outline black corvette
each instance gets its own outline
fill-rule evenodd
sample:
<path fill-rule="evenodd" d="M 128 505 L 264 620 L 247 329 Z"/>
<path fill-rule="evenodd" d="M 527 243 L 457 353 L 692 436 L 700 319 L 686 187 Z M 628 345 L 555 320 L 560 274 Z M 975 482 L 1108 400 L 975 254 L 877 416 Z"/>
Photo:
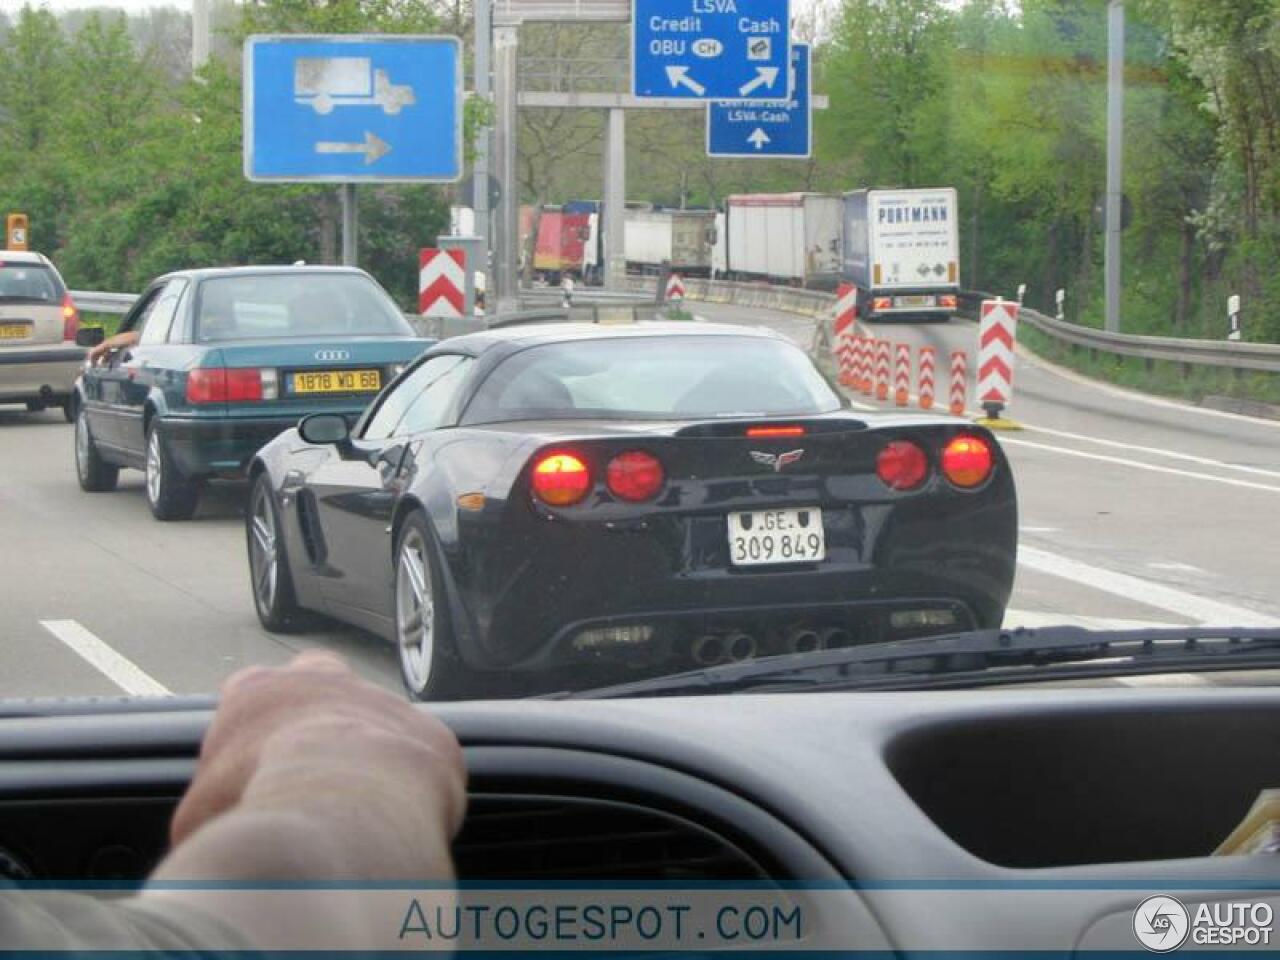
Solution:
<path fill-rule="evenodd" d="M 1007 460 L 989 432 L 959 419 L 923 415 L 854 412 L 795 344 L 766 330 L 699 323 L 619 325 L 533 324 L 484 331 L 439 343 L 388 385 L 352 430 L 341 416 L 316 413 L 263 448 L 254 460 L 247 536 L 255 607 L 268 630 L 287 630 L 310 608 L 371 630 L 397 643 L 406 688 L 419 699 L 485 695 L 512 678 L 522 678 L 526 692 L 559 690 L 759 656 L 1000 624 L 1013 581 L 1017 530 L 1014 486 Z"/>

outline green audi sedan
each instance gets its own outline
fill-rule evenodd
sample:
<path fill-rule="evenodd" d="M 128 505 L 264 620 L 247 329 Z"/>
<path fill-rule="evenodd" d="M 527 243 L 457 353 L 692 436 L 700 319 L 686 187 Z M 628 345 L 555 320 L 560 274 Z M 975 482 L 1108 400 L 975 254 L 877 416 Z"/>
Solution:
<path fill-rule="evenodd" d="M 420 338 L 388 294 L 368 274 L 353 268 L 295 266 L 204 269 L 170 273 L 153 281 L 135 303 L 119 328 L 129 342 L 88 363 L 74 386 L 75 457 L 80 487 L 89 492 L 114 490 L 121 467 L 144 470 L 147 501 L 156 519 L 187 520 L 196 510 L 202 484 L 211 477 L 237 478 L 259 448 L 311 412 L 337 412 L 354 422 L 379 390 L 435 341 Z"/>

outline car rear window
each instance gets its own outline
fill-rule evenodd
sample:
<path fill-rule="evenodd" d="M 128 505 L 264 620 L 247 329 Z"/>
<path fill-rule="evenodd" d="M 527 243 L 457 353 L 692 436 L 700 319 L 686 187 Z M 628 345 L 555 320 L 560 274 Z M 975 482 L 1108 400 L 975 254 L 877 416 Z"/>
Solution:
<path fill-rule="evenodd" d="M 815 414 L 840 409 L 840 399 L 801 349 L 787 342 L 758 336 L 678 336 L 664 337 L 622 337 L 541 345 L 516 353 L 491 371 L 463 415 L 464 424 L 537 419 L 672 419 Z"/>
<path fill-rule="evenodd" d="M 2 263 L 0 267 L 0 302 L 44 303 L 55 304 L 60 303 L 62 296 L 61 286 L 55 274 L 45 265 L 33 263 Z"/>
<path fill-rule="evenodd" d="M 212 278 L 201 282 L 196 307 L 195 337 L 200 343 L 254 339 L 378 335 L 413 335 L 413 330 L 390 298 L 371 279 L 355 274 L 258 274 Z"/>

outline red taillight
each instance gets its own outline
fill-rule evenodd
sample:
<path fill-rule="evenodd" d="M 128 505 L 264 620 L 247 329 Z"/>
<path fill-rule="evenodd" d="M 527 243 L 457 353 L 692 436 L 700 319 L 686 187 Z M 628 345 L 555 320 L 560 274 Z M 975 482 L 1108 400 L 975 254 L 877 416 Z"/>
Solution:
<path fill-rule="evenodd" d="M 187 402 L 192 404 L 255 401 L 263 399 L 262 373 L 257 369 L 197 368 L 188 373 L 186 395 Z"/>
<path fill-rule="evenodd" d="M 892 298 L 883 297 L 873 299 L 873 310 L 890 310 L 893 306 Z"/>
<path fill-rule="evenodd" d="M 749 438 L 780 438 L 802 436 L 807 432 L 803 426 L 758 426 L 748 428 L 745 435 Z"/>
<path fill-rule="evenodd" d="M 606 483 L 610 491 L 620 499 L 632 502 L 639 502 L 651 499 L 659 493 L 665 481 L 665 473 L 661 463 L 654 456 L 642 451 L 629 451 L 616 456 L 609 462 L 606 472 Z"/>
<path fill-rule="evenodd" d="M 587 465 L 578 457 L 569 453 L 560 452 L 545 455 L 534 465 L 532 473 L 532 486 L 536 495 L 546 503 L 555 506 L 569 506 L 582 500 L 590 489 L 591 477 Z"/>
<path fill-rule="evenodd" d="M 909 490 L 920 486 L 928 475 L 928 460 L 923 450 L 917 444 L 907 441 L 895 441 L 888 444 L 877 457 L 876 468 L 877 476 L 889 487 L 896 490 Z"/>
<path fill-rule="evenodd" d="M 941 463 L 943 472 L 953 485 L 964 488 L 973 488 L 983 483 L 991 473 L 994 459 L 990 445 L 981 437 L 969 434 L 959 434 L 947 444 L 942 453 Z"/>
<path fill-rule="evenodd" d="M 63 341 L 75 341 L 80 325 L 80 314 L 69 294 L 65 294 L 62 303 L 62 315 L 64 323 Z"/>
<path fill-rule="evenodd" d="M 940 307 L 948 309 L 956 309 L 958 305 L 958 298 L 954 295 L 940 295 L 938 302 Z"/>

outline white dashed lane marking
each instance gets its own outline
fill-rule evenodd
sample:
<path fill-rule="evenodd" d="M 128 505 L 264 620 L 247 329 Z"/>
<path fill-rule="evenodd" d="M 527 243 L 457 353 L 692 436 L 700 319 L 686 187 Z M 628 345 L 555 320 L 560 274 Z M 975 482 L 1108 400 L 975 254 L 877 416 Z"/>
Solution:
<path fill-rule="evenodd" d="M 39 622 L 42 627 L 128 694 L 135 696 L 172 696 L 172 691 L 75 620 L 49 620 Z"/>

